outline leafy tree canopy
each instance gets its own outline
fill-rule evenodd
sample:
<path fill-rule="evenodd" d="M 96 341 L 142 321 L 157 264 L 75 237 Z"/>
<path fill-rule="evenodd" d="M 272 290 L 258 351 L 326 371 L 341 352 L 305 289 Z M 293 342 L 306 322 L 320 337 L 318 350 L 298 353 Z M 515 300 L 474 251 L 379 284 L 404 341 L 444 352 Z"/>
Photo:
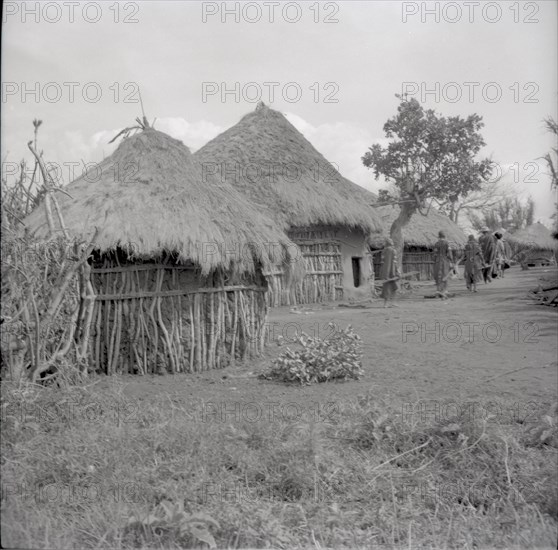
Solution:
<path fill-rule="evenodd" d="M 372 145 L 362 158 L 363 164 L 373 170 L 376 180 L 382 176 L 389 182 L 394 183 L 399 192 L 399 197 L 387 192 L 380 193 L 382 202 L 395 202 L 414 199 L 418 208 L 430 197 L 441 201 L 455 201 L 471 192 L 480 190 L 482 185 L 492 175 L 492 163 L 489 158 L 479 160 L 475 158 L 485 144 L 480 132 L 484 125 L 482 118 L 476 114 L 471 115 L 464 119 L 459 116 L 447 117 L 437 114 L 433 109 L 425 110 L 415 98 L 410 99 L 397 95 L 400 100 L 396 115 L 385 123 L 384 128 L 385 136 L 391 140 L 387 147 L 376 144 Z"/>
<path fill-rule="evenodd" d="M 409 99 L 405 96 L 395 95 L 400 101 L 396 115 L 388 120 L 383 127 L 385 135 L 390 141 L 386 147 L 376 144 L 372 145 L 362 158 L 363 165 L 373 170 L 376 179 L 382 177 L 393 186 L 394 191 L 385 190 L 378 195 L 381 203 L 393 203 L 401 205 L 399 215 L 393 222 L 389 233 L 397 250 L 400 265 L 402 261 L 403 237 L 402 231 L 416 212 L 426 215 L 422 210 L 428 199 L 450 205 L 450 210 L 456 211 L 455 206 L 462 197 L 480 190 L 482 186 L 491 176 L 493 167 L 490 158 L 476 159 L 485 142 L 480 132 L 484 125 L 482 118 L 477 113 L 464 118 L 459 116 L 445 117 L 430 109 L 426 111 L 415 98 Z"/>

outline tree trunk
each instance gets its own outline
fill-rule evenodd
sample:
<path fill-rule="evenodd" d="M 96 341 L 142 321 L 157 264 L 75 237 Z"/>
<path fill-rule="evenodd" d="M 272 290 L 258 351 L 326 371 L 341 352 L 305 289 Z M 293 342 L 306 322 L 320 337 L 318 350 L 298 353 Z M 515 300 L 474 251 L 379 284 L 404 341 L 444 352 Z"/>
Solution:
<path fill-rule="evenodd" d="M 459 213 L 459 209 L 457 209 L 452 206 L 452 207 L 449 213 L 449 219 L 456 224 L 457 224 Z"/>
<path fill-rule="evenodd" d="M 398 216 L 392 224 L 390 231 L 390 236 L 394 243 L 394 247 L 397 254 L 400 273 L 403 273 L 402 267 L 403 263 L 403 254 L 404 242 L 402 232 L 403 228 L 407 225 L 413 215 L 416 211 L 417 207 L 416 203 L 412 202 L 401 203 L 400 212 Z"/>

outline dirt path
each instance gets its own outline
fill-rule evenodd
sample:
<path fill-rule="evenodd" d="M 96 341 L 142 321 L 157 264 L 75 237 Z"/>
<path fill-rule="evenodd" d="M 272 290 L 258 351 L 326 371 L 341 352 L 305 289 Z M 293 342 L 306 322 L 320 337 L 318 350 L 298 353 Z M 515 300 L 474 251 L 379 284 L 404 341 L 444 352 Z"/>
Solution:
<path fill-rule="evenodd" d="M 419 400 L 430 400 L 440 403 L 452 400 L 458 408 L 473 402 L 504 416 L 511 413 L 494 407 L 493 402 L 514 406 L 520 417 L 539 414 L 557 399 L 558 316 L 556 309 L 537 305 L 526 297 L 528 290 L 538 285 L 540 277 L 556 273 L 544 268 L 524 272 L 513 267 L 504 280 L 497 280 L 488 285 L 480 284 L 478 294 L 470 294 L 461 280 L 450 282 L 450 290 L 457 295 L 446 301 L 422 298 L 435 290 L 431 284 L 399 299 L 399 307 L 385 310 L 379 300 L 362 309 L 316 305 L 309 314 L 292 314 L 288 307 L 272 310 L 269 320 L 272 332 L 288 339 L 301 332 L 326 337 L 329 332 L 328 321 L 343 329 L 350 323 L 361 337 L 365 375 L 360 381 L 314 385 L 310 387 L 290 386 L 260 380 L 256 378 L 284 348 L 271 344 L 263 358 L 240 366 L 195 375 L 120 377 L 126 397 L 140 401 L 170 399 L 181 406 L 195 406 L 201 402 L 250 404 L 276 402 L 283 406 L 293 402 L 307 408 L 352 400 L 359 394 L 369 393 L 374 398 L 396 409 Z M 106 379 L 96 385 L 101 388 L 114 383 L 114 379 Z"/>

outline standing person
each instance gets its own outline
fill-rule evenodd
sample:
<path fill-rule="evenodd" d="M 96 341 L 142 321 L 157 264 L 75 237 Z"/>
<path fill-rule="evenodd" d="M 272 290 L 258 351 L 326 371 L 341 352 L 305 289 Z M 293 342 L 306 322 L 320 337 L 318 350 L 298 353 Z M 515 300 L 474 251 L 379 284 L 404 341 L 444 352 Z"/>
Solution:
<path fill-rule="evenodd" d="M 448 280 L 450 272 L 453 268 L 453 254 L 443 231 L 439 231 L 438 235 L 439 239 L 434 246 L 434 277 L 438 293 L 442 299 L 447 299 L 447 294 Z"/>
<path fill-rule="evenodd" d="M 482 235 L 479 238 L 479 242 L 483 255 L 484 261 L 483 276 L 485 284 L 492 281 L 492 273 L 494 268 L 496 249 L 496 245 L 494 237 L 490 233 L 488 227 L 484 226 L 481 230 Z"/>
<path fill-rule="evenodd" d="M 475 239 L 474 235 L 469 235 L 467 244 L 465 245 L 464 254 L 464 276 L 468 290 L 472 292 L 477 292 L 476 284 L 480 281 L 482 274 L 484 264 L 484 260 L 481 248 Z"/>
<path fill-rule="evenodd" d="M 396 252 L 393 246 L 393 242 L 390 238 L 386 238 L 383 251 L 383 261 L 380 274 L 381 279 L 384 280 L 381 296 L 384 300 L 384 308 L 393 307 L 392 301 L 398 289 L 398 283 L 397 281 L 400 276 Z"/>
<path fill-rule="evenodd" d="M 496 246 L 495 261 L 497 274 L 498 278 L 504 278 L 504 271 L 507 267 L 508 263 L 507 253 L 505 243 L 503 236 L 501 232 L 495 232 L 494 234 L 496 241 Z"/>

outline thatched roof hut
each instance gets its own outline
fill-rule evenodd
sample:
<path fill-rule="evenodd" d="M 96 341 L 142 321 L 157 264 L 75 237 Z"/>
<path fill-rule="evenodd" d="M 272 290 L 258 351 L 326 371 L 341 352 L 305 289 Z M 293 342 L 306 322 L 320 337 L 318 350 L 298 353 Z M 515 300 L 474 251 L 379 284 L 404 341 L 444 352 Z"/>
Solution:
<path fill-rule="evenodd" d="M 426 216 L 422 215 L 418 212 L 413 215 L 407 226 L 403 229 L 404 245 L 402 262 L 404 273 L 418 271 L 417 280 L 431 280 L 433 276 L 433 264 L 434 260 L 432 252 L 434 245 L 438 239 L 438 231 L 444 231 L 452 249 L 459 250 L 465 245 L 467 238 L 464 232 L 446 216 L 431 207 Z M 381 217 L 385 229 L 381 235 L 374 235 L 369 240 L 371 248 L 378 250 L 382 249 L 385 238 L 389 236 L 391 225 L 399 213 L 399 206 L 383 206 L 374 208 Z M 374 268 L 376 276 L 379 275 L 382 259 L 380 253 L 375 253 L 374 258 Z"/>
<path fill-rule="evenodd" d="M 203 164 L 205 174 L 213 174 L 224 182 L 229 182 L 264 213 L 278 222 L 284 230 L 302 248 L 307 274 L 294 296 L 282 294 L 281 304 L 315 302 L 338 299 L 351 294 L 367 281 L 370 268 L 365 238 L 382 229 L 378 216 L 360 200 L 359 187 L 341 175 L 281 113 L 261 104 L 254 111 L 247 114 L 234 126 L 215 138 L 193 155 Z M 274 284 L 281 286 L 281 274 L 277 272 Z"/>
<path fill-rule="evenodd" d="M 408 224 L 403 230 L 404 241 L 406 246 L 410 246 L 424 248 L 428 249 L 432 248 L 438 239 L 438 232 L 441 230 L 445 232 L 447 239 L 454 248 L 462 248 L 466 243 L 467 237 L 461 228 L 446 216 L 433 208 L 430 208 L 426 217 L 418 212 L 414 214 Z M 393 222 L 399 214 L 399 206 L 382 206 L 375 208 L 383 222 L 384 230 L 382 234 L 372 236 L 369 243 L 376 248 L 383 246 L 383 239 L 388 236 L 391 226 Z"/>
<path fill-rule="evenodd" d="M 513 259 L 517 259 L 525 266 L 531 266 L 542 265 L 555 262 L 558 249 L 558 241 L 552 237 L 551 231 L 545 226 L 538 222 L 513 233 L 505 232 L 504 237 L 510 245 L 513 253 Z"/>
<path fill-rule="evenodd" d="M 64 188 L 65 194 L 57 194 L 67 228 L 72 236 L 81 239 L 91 238 L 96 225 L 103 228 L 97 242 L 97 250 L 102 254 L 119 248 L 129 251 L 139 258 L 155 259 L 166 253 L 174 254 L 178 263 L 190 262 L 199 266 L 204 275 L 218 268 L 254 274 L 258 262 L 269 268 L 281 253 L 281 248 L 292 244 L 274 221 L 266 217 L 235 191 L 231 185 L 211 177 L 202 177 L 201 167 L 183 143 L 159 131 L 150 128 L 125 139 L 111 156 Z M 26 226 L 40 238 L 45 238 L 49 232 L 44 209 L 39 208 L 26 218 Z M 246 252 L 243 247 L 249 247 L 253 253 Z"/>
<path fill-rule="evenodd" d="M 540 222 L 537 222 L 525 228 L 512 233 L 506 233 L 506 238 L 512 245 L 515 243 L 530 247 L 530 248 L 542 251 L 555 251 L 558 247 L 558 242 L 553 238 L 550 230 Z"/>
<path fill-rule="evenodd" d="M 221 180 L 230 182 L 256 205 L 275 219 L 287 230 L 293 227 L 328 226 L 343 226 L 362 229 L 366 234 L 381 231 L 382 227 L 377 217 L 364 205 L 359 202 L 355 190 L 358 186 L 341 175 L 281 113 L 261 104 L 254 111 L 249 113 L 236 124 L 209 142 L 193 155 L 204 165 L 206 173 L 215 173 Z"/>
<path fill-rule="evenodd" d="M 258 211 L 228 184 L 202 175 L 201 168 L 183 143 L 153 129 L 147 128 L 140 133 L 124 139 L 114 153 L 99 164 L 98 169 L 80 177 L 68 185 L 58 198 L 67 230 L 74 239 L 90 239 L 96 225 L 102 228 L 80 294 L 91 296 L 80 310 L 80 322 L 85 323 L 76 333 L 86 334 L 89 342 L 89 362 L 92 369 L 110 374 L 117 372 L 196 371 L 221 367 L 238 358 L 258 354 L 263 348 L 267 285 L 263 272 L 285 259 L 287 247 L 298 250 L 276 223 Z M 50 237 L 44 208 L 39 208 L 25 220 L 28 228 L 41 238 Z"/>

